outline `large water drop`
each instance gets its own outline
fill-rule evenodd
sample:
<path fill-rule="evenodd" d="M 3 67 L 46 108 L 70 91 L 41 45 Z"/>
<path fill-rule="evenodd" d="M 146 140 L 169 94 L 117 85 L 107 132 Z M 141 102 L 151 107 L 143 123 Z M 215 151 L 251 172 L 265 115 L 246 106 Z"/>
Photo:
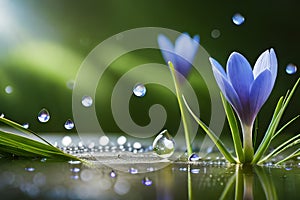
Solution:
<path fill-rule="evenodd" d="M 155 139 L 154 138 L 153 145 L 153 151 L 159 156 L 163 158 L 167 158 L 171 156 L 174 153 L 175 149 L 175 142 L 174 140 L 168 132 L 167 130 L 163 130 L 160 134 L 159 133 Z"/>
<path fill-rule="evenodd" d="M 70 119 L 68 119 L 65 123 L 64 125 L 65 129 L 70 130 L 74 128 L 74 124 L 72 120 Z"/>
<path fill-rule="evenodd" d="M 38 114 L 38 120 L 43 123 L 44 123 L 48 122 L 50 118 L 50 113 L 49 115 L 48 109 L 47 111 L 44 107 Z"/>
<path fill-rule="evenodd" d="M 93 102 L 93 101 L 92 97 L 88 96 L 84 96 L 83 95 L 82 100 L 81 102 L 84 107 L 88 107 L 92 106 Z"/>
<path fill-rule="evenodd" d="M 134 86 L 133 91 L 134 95 L 138 97 L 142 97 L 145 96 L 146 92 L 146 87 L 142 84 L 138 84 Z"/>
<path fill-rule="evenodd" d="M 286 73 L 289 74 L 295 74 L 297 71 L 297 66 L 293 64 L 292 65 L 291 63 L 287 65 L 286 68 Z"/>
<path fill-rule="evenodd" d="M 233 15 L 232 18 L 233 23 L 238 26 L 242 25 L 245 21 L 244 15 L 243 17 L 240 13 L 237 13 Z"/>

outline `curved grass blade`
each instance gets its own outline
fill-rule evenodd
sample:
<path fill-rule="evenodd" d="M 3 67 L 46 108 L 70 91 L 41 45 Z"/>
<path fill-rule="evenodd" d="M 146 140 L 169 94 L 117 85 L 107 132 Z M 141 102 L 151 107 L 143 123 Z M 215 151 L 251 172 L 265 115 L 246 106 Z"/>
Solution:
<path fill-rule="evenodd" d="M 220 93 L 222 101 L 230 128 L 233 140 L 234 146 L 238 161 L 242 163 L 244 160 L 244 156 L 243 149 L 241 141 L 240 134 L 237 121 L 235 115 L 231 106 L 226 100 L 222 93 Z"/>
<path fill-rule="evenodd" d="M 276 193 L 276 189 L 273 183 L 273 180 L 268 176 L 266 175 L 269 174 L 265 172 L 263 168 L 256 166 L 254 169 L 259 179 L 262 186 L 267 199 L 273 200 L 277 200 L 278 198 Z"/>
<path fill-rule="evenodd" d="M 277 128 L 281 118 L 287 106 L 297 87 L 300 81 L 300 78 L 298 78 L 297 82 L 296 82 L 291 91 L 290 93 L 288 90 L 288 92 L 284 99 L 281 97 L 278 102 L 271 121 L 269 126 L 263 139 L 256 152 L 252 161 L 252 164 L 256 164 L 261 158 L 269 146 L 272 138 Z"/>
<path fill-rule="evenodd" d="M 185 96 L 182 96 L 184 103 L 187 108 L 189 112 L 195 120 L 206 133 L 211 139 L 217 147 L 219 150 L 227 160 L 231 163 L 238 163 L 238 162 L 226 148 L 225 146 L 220 139 L 216 136 L 214 132 L 207 127 L 207 125 L 200 120 L 193 112 L 188 105 L 184 97 Z"/>
<path fill-rule="evenodd" d="M 292 153 L 288 156 L 276 163 L 274 164 L 277 165 L 278 165 L 288 160 L 298 156 L 300 155 L 300 148 L 298 149 Z"/>
<path fill-rule="evenodd" d="M 270 153 L 258 162 L 258 164 L 260 164 L 269 159 L 271 159 L 271 158 L 276 156 L 287 149 L 299 143 L 300 141 L 300 139 L 296 139 L 300 137 L 300 134 L 298 134 L 280 145 Z"/>
<path fill-rule="evenodd" d="M 4 118 L 0 118 L 0 121 L 4 123 L 25 133 L 35 135 L 44 142 L 42 142 L 29 138 L 13 133 L 6 131 L 0 130 L 0 151 L 1 153 L 26 157 L 44 157 L 53 159 L 64 160 L 78 160 L 84 163 L 88 163 L 87 162 L 75 156 L 66 153 L 55 147 L 48 142 L 37 134 L 30 130 L 24 128 L 20 125 L 10 120 Z"/>
<path fill-rule="evenodd" d="M 292 119 L 283 126 L 282 125 L 282 129 L 281 127 L 272 137 L 271 140 L 272 140 L 279 134 L 289 125 L 298 118 L 300 117 L 300 115 L 298 115 Z"/>

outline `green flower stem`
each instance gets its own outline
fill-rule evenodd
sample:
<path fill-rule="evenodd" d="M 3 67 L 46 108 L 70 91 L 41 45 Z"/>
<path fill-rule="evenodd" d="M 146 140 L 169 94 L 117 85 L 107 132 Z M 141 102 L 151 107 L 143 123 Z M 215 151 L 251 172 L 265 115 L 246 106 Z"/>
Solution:
<path fill-rule="evenodd" d="M 180 111 L 182 119 L 184 130 L 186 145 L 188 155 L 189 157 L 192 153 L 192 147 L 190 141 L 190 137 L 187 124 L 186 117 L 183 107 L 183 104 L 181 98 L 180 90 L 179 85 L 179 81 L 178 83 L 176 72 L 172 63 L 172 62 L 169 61 L 168 64 L 169 65 L 172 76 L 173 79 L 176 92 L 176 95 Z"/>
<path fill-rule="evenodd" d="M 188 167 L 188 200 L 192 200 L 193 199 L 192 190 L 192 186 L 191 173 L 191 169 L 190 171 L 191 166 L 189 164 Z"/>
<path fill-rule="evenodd" d="M 247 125 L 243 124 L 242 127 L 243 136 L 244 154 L 245 163 L 251 163 L 252 159 L 253 161 L 254 152 L 252 140 L 252 129 L 253 125 Z"/>

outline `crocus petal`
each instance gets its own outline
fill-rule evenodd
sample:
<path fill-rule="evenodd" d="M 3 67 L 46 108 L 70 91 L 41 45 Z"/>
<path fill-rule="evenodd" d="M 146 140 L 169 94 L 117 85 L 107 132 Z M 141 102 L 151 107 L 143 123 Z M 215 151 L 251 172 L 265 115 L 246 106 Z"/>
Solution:
<path fill-rule="evenodd" d="M 270 83 L 272 80 L 272 75 L 270 70 L 268 69 L 266 69 L 266 70 L 260 73 L 251 86 L 250 93 L 250 99 L 251 97 L 250 106 L 251 112 L 253 113 L 252 120 L 254 120 L 254 119 L 264 103 L 265 103 L 269 96 L 272 90 L 272 85 L 271 87 Z"/>
<path fill-rule="evenodd" d="M 173 53 L 175 53 L 173 44 L 172 43 L 165 35 L 160 34 L 158 37 L 158 42 L 159 48 L 160 48 L 164 59 L 167 64 L 170 60 L 174 65 L 176 63 L 175 56 L 177 56 Z"/>
<path fill-rule="evenodd" d="M 271 48 L 270 51 L 270 69 L 272 76 L 272 87 L 274 84 L 277 76 L 278 64 L 276 54 L 273 48 Z"/>
<path fill-rule="evenodd" d="M 248 106 L 249 97 L 250 87 L 254 79 L 253 74 L 251 67 L 249 63 L 244 56 L 238 53 L 234 52 L 230 56 L 227 63 L 227 71 L 228 77 L 233 87 L 238 95 L 241 102 L 244 107 Z"/>
<path fill-rule="evenodd" d="M 261 54 L 257 60 L 254 66 L 253 71 L 254 78 L 255 78 L 266 69 L 271 67 L 270 64 L 270 55 L 269 50 L 267 50 Z"/>
<path fill-rule="evenodd" d="M 192 63 L 194 59 L 194 57 L 198 49 L 198 45 L 197 41 L 194 41 L 187 33 L 183 33 L 176 39 L 175 44 L 175 53 L 177 54 L 189 62 Z M 197 37 L 196 38 L 197 40 Z"/>
<path fill-rule="evenodd" d="M 228 80 L 224 70 L 220 64 L 215 60 L 212 58 L 208 59 L 210 60 L 215 78 L 218 85 L 221 91 L 225 97 L 227 101 L 231 104 L 238 113 L 241 113 L 242 111 L 242 106 L 238 96 L 236 92 Z"/>

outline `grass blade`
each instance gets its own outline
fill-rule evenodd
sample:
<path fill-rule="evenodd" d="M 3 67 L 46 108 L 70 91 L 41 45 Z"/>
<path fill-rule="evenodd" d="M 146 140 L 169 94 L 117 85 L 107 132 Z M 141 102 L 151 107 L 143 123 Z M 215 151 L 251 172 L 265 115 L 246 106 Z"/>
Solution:
<path fill-rule="evenodd" d="M 232 163 L 238 163 L 238 162 L 226 148 L 225 146 L 219 138 L 215 135 L 213 131 L 209 129 L 210 128 L 206 126 L 193 112 L 188 105 L 184 97 L 185 96 L 182 96 L 184 103 L 187 108 L 189 112 L 195 120 L 206 133 L 211 139 L 217 147 L 219 150 L 228 161 Z"/>
<path fill-rule="evenodd" d="M 231 106 L 226 100 L 222 93 L 221 94 L 220 92 L 222 101 L 230 128 L 233 140 L 235 150 L 237 157 L 237 158 L 241 163 L 244 162 L 244 156 L 243 149 L 241 141 L 240 134 L 237 121 L 233 110 Z"/>

